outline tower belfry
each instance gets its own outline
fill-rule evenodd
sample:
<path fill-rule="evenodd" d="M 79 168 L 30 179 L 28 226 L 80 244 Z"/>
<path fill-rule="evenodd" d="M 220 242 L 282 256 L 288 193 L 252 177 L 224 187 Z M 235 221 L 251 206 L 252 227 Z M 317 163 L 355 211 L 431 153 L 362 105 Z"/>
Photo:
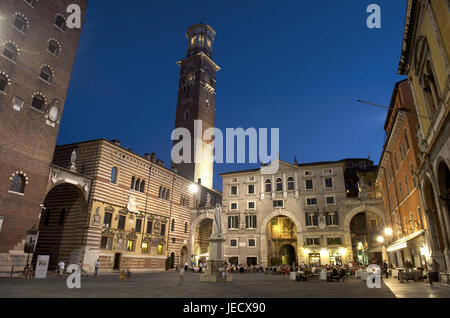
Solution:
<path fill-rule="evenodd" d="M 200 162 L 195 162 L 195 152 L 203 154 L 203 146 L 211 142 L 201 138 L 197 144 L 197 148 L 194 148 L 194 125 L 196 120 L 202 120 L 201 131 L 196 133 L 202 136 L 206 129 L 214 127 L 215 111 L 215 100 L 216 72 L 221 69 L 212 59 L 212 45 L 216 34 L 214 30 L 208 25 L 202 23 L 192 25 L 188 28 L 186 33 L 187 43 L 187 52 L 185 58 L 177 62 L 181 69 L 180 71 L 175 128 L 185 128 L 189 130 L 191 135 L 191 163 L 172 163 L 172 168 L 177 168 L 179 173 L 185 177 L 195 182 L 200 181 L 202 185 L 212 189 L 213 177 L 213 153 L 210 154 L 210 160 L 200 160 Z M 175 144 L 180 141 L 174 141 Z"/>

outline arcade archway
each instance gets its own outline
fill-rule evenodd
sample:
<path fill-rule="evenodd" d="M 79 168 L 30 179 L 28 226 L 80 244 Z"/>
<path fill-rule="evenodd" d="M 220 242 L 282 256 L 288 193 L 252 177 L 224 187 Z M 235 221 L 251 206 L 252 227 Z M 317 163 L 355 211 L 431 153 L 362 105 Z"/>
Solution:
<path fill-rule="evenodd" d="M 275 216 L 267 223 L 267 248 L 269 265 L 278 265 L 282 264 L 287 265 L 297 264 L 297 257 L 296 253 L 297 249 L 297 229 L 295 224 L 289 217 L 283 216 Z"/>
<path fill-rule="evenodd" d="M 66 183 L 61 183 L 52 188 L 46 196 L 42 210 L 39 226 L 39 234 L 36 249 L 35 258 L 39 255 L 50 255 L 49 270 L 57 269 L 57 265 L 61 260 L 68 264 L 79 261 L 74 259 L 80 256 L 75 255 L 85 245 L 84 238 L 84 233 L 87 214 L 86 200 L 84 195 L 80 189 L 74 185 Z"/>
<path fill-rule="evenodd" d="M 201 261 L 206 261 L 209 250 L 209 239 L 212 232 L 213 220 L 209 218 L 204 218 L 206 219 L 201 220 L 194 230 L 193 251 L 194 261 L 196 265 Z"/>

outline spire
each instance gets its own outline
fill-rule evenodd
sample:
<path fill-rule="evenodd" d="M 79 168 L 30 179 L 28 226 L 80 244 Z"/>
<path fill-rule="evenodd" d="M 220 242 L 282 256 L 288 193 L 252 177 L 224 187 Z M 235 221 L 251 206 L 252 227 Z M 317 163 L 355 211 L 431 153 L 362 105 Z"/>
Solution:
<path fill-rule="evenodd" d="M 297 157 L 295 155 L 294 157 L 294 164 L 297 165 L 298 165 Z"/>

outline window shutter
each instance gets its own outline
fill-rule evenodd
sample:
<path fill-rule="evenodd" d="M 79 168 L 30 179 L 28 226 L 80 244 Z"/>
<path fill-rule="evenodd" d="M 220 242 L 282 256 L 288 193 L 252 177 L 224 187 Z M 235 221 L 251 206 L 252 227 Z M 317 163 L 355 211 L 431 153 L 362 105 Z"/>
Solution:
<path fill-rule="evenodd" d="M 326 221 L 326 225 L 330 225 L 331 223 L 329 217 L 329 213 L 327 212 L 324 213 Z"/>
<path fill-rule="evenodd" d="M 245 219 L 246 228 L 249 228 L 249 216 L 247 215 L 246 214 Z"/>
<path fill-rule="evenodd" d="M 311 225 L 310 222 L 309 217 L 309 213 L 307 213 L 305 214 L 306 220 L 306 226 L 310 226 Z"/>
<path fill-rule="evenodd" d="M 335 211 L 335 219 L 336 225 L 339 225 L 338 213 L 339 212 Z"/>

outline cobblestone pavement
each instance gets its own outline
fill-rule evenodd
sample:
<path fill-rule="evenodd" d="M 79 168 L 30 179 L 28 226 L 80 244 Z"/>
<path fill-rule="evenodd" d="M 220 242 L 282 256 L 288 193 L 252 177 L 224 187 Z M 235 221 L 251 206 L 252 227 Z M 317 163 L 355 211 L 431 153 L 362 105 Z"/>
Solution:
<path fill-rule="evenodd" d="M 435 285 L 430 285 L 429 283 L 422 281 L 417 282 L 409 281 L 411 282 L 400 283 L 398 279 L 394 278 L 390 278 L 388 279 L 384 279 L 384 282 L 395 295 L 396 297 L 401 298 L 450 298 L 450 288 L 444 287 L 439 287 Z"/>
<path fill-rule="evenodd" d="M 66 278 L 50 277 L 42 280 L 36 279 L 0 278 L 0 298 L 30 297 L 45 298 L 56 297 L 115 298 L 140 297 L 197 298 L 252 298 L 256 297 L 277 298 L 327 297 L 334 298 L 391 298 L 396 297 L 384 283 L 380 289 L 369 289 L 364 282 L 356 279 L 351 279 L 345 282 L 330 282 L 311 280 L 304 282 L 289 281 L 287 276 L 271 275 L 265 275 L 260 273 L 244 274 L 234 274 L 232 283 L 216 283 L 200 282 L 199 274 L 189 272 L 185 274 L 185 280 L 181 285 L 177 272 L 157 272 L 159 273 L 132 274 L 129 281 L 119 279 L 119 274 L 110 274 L 100 275 L 96 280 L 92 277 L 82 277 L 81 289 L 67 289 L 66 284 Z"/>

